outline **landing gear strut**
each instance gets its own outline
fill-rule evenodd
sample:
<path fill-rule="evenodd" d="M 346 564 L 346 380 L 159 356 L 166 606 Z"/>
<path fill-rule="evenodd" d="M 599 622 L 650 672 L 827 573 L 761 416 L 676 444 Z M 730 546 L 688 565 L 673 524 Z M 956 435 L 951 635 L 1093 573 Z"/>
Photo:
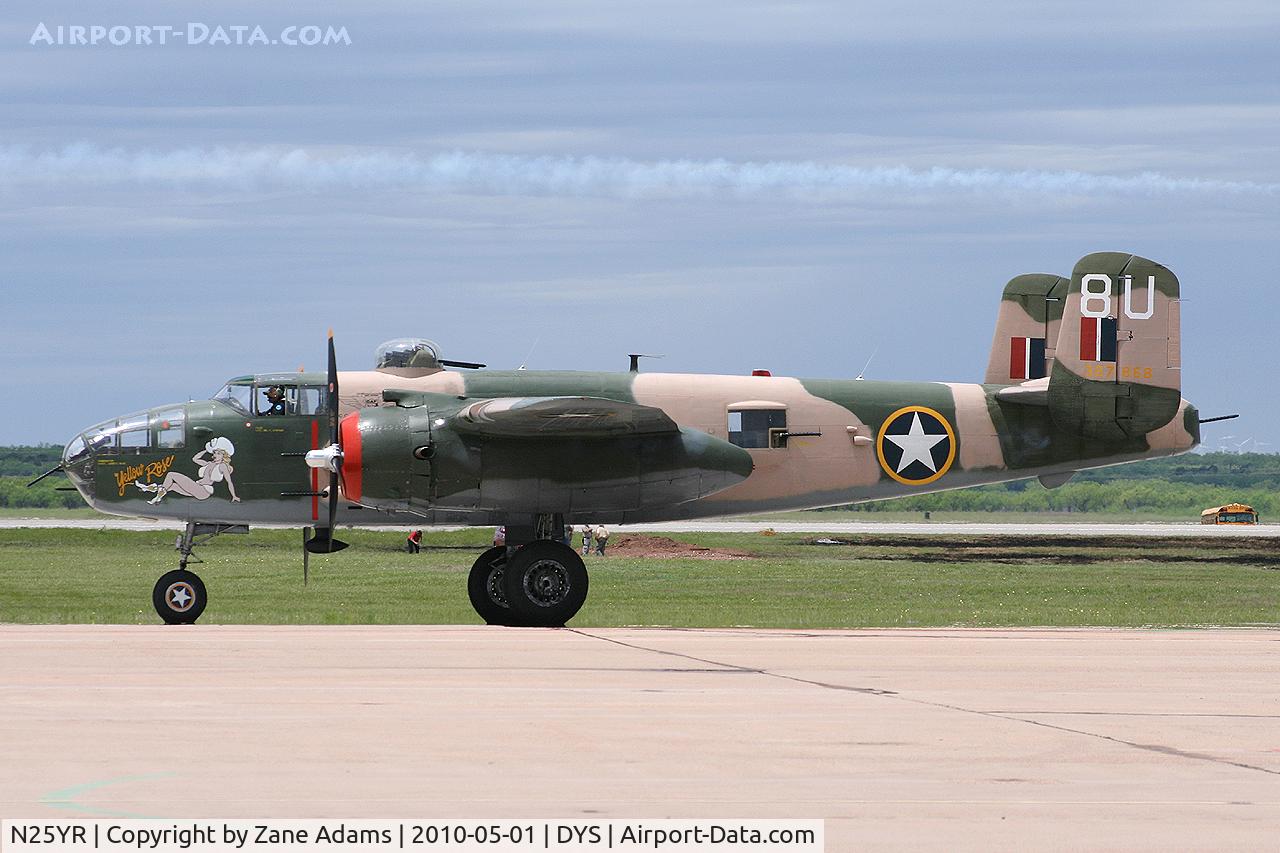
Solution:
<path fill-rule="evenodd" d="M 473 607 L 486 623 L 512 626 L 561 627 L 577 613 L 586 600 L 588 589 L 588 577 L 585 563 L 575 549 L 557 540 L 564 529 L 562 515 L 537 516 L 532 525 L 507 525 L 507 545 L 494 547 L 484 552 L 473 565 L 468 581 L 468 591 Z"/>
<path fill-rule="evenodd" d="M 198 575 L 187 569 L 188 564 L 202 562 L 193 552 L 196 545 L 205 543 L 221 533 L 248 533 L 248 525 L 212 524 L 188 522 L 185 532 L 178 537 L 176 548 L 180 555 L 179 568 L 166 573 L 160 577 L 153 588 L 153 607 L 166 624 L 193 624 L 203 612 L 207 604 L 207 593 L 203 582 Z"/>

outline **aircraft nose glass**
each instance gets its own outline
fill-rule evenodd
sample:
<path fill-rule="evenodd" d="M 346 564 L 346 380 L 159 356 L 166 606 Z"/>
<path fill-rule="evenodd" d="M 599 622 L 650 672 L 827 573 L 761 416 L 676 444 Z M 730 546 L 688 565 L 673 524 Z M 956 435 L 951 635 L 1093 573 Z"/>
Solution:
<path fill-rule="evenodd" d="M 75 436 L 65 447 L 62 456 L 63 471 L 72 483 L 86 499 L 92 502 L 94 487 L 93 468 L 94 464 L 93 451 L 83 434 Z"/>
<path fill-rule="evenodd" d="M 70 466 L 76 464 L 84 458 L 89 455 L 90 451 L 87 443 L 82 435 L 76 435 L 65 447 L 62 456 L 62 461 L 65 466 Z"/>
<path fill-rule="evenodd" d="M 115 448 L 146 447 L 148 443 L 148 412 L 141 412 L 124 416 L 98 424 L 84 431 L 84 436 L 89 454 L 96 454 L 104 449 Z"/>

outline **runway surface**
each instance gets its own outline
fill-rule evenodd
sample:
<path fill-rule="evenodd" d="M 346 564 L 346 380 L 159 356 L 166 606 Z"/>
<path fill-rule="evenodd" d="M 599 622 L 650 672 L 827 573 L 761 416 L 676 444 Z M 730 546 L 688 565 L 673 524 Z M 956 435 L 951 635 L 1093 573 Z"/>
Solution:
<path fill-rule="evenodd" d="M 829 850 L 872 849 L 1260 849 L 1274 845 L 1280 821 L 1280 630 L 936 630 L 796 632 L 747 630 L 555 630 L 448 627 L 232 627 L 0 626 L 1 816 L 589 818 L 622 817 L 825 818 Z"/>
<path fill-rule="evenodd" d="M 680 521 L 613 526 L 614 532 L 680 532 L 753 533 L 771 529 L 779 533 L 825 533 L 841 535 L 904 534 L 937 535 L 1019 535 L 1128 536 L 1247 537 L 1280 538 L 1280 524 L 1210 526 L 1193 523 L 1053 523 L 887 522 L 796 521 L 709 521 Z M 130 530 L 182 530 L 182 522 L 104 517 L 99 519 L 0 518 L 0 529 L 25 528 L 48 528 Z M 413 525 L 374 527 L 353 525 L 356 529 L 409 530 Z M 456 526 L 423 527 L 426 531 L 462 529 Z M 269 529 L 281 525 L 261 525 Z"/>

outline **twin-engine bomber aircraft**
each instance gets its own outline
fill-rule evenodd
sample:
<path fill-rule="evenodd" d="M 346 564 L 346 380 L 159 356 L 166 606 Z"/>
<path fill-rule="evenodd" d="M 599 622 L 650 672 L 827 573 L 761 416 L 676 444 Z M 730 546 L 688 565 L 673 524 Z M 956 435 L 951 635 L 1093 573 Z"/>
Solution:
<path fill-rule="evenodd" d="M 101 423 L 71 440 L 60 465 L 90 505 L 108 514 L 185 520 L 178 567 L 154 586 L 153 603 L 165 623 L 193 623 L 207 605 L 205 586 L 187 567 L 194 545 L 222 532 L 246 532 L 251 522 L 309 525 L 306 551 L 325 553 L 347 547 L 333 536 L 340 509 L 360 510 L 357 523 L 506 525 L 506 545 L 487 550 L 474 562 L 467 587 L 475 610 L 489 624 L 559 627 L 576 614 L 587 596 L 588 576 L 582 557 L 560 541 L 565 524 L 626 523 L 825 507 L 1032 477 L 1053 488 L 1081 470 L 1185 452 L 1199 443 L 1198 411 L 1180 396 L 1179 281 L 1164 265 L 1126 253 L 1096 253 L 1079 260 L 1070 278 L 1039 274 L 1017 276 L 1004 288 L 987 375 L 982 384 L 795 379 L 757 371 L 745 376 L 644 373 L 611 373 L 479 369 L 484 365 L 446 361 L 429 341 L 397 340 L 379 347 L 376 371 L 338 373 L 330 336 L 328 374 L 278 373 L 233 378 L 210 400 L 165 406 Z"/>

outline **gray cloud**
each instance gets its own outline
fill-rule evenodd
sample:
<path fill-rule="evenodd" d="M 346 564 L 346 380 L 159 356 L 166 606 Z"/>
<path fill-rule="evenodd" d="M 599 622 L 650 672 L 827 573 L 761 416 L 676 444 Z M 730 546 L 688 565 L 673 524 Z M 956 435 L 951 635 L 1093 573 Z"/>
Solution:
<path fill-rule="evenodd" d="M 1274 68 L 1280 7 L 1257 0 L 1116 4 L 1111 0 L 987 3 L 679 0 L 438 2 L 319 0 L 302 10 L 237 0 L 175 13 L 173 2 L 130 0 L 91 10 L 73 0 L 12 0 L 1 13 L 0 260 L 0 395 L 41 404 L 3 423 L 0 441 L 55 439 L 116 412 L 209 392 L 231 374 L 316 364 L 326 327 L 337 326 L 344 366 L 363 367 L 380 339 L 415 333 L 438 339 L 450 354 L 514 368 L 540 339 L 530 367 L 624 370 L 629 349 L 667 353 L 653 369 L 853 376 L 878 344 L 872 377 L 974 379 L 982 372 L 1000 286 L 1018 271 L 1066 272 L 1081 254 L 1103 248 L 1138 252 L 1172 266 L 1184 284 L 1185 391 L 1207 413 L 1242 411 L 1259 436 L 1280 447 L 1280 402 L 1248 390 L 1224 362 L 1264 375 L 1277 368 L 1272 287 L 1280 131 Z M 180 23 L 187 20 L 272 27 L 309 21 L 348 26 L 353 45 L 334 50 L 34 48 L 27 43 L 35 23 Z"/>
<path fill-rule="evenodd" d="M 225 189 L 360 189 L 440 192 L 465 194 L 635 198 L 719 195 L 841 197 L 870 192 L 1050 193 L 1073 195 L 1245 194 L 1274 196 L 1280 189 L 1277 183 L 1174 176 L 1148 171 L 1131 174 L 1098 174 L 1074 170 L 1003 170 L 984 168 L 858 166 L 801 161 L 735 162 L 724 159 L 680 159 L 643 161 L 620 157 L 568 156 L 451 152 L 428 155 L 373 150 L 350 153 L 329 153 L 282 147 L 134 150 L 78 144 L 41 152 L 23 147 L 0 147 L 0 184 L 10 187 L 46 183 L 90 185 L 132 183 Z"/>

